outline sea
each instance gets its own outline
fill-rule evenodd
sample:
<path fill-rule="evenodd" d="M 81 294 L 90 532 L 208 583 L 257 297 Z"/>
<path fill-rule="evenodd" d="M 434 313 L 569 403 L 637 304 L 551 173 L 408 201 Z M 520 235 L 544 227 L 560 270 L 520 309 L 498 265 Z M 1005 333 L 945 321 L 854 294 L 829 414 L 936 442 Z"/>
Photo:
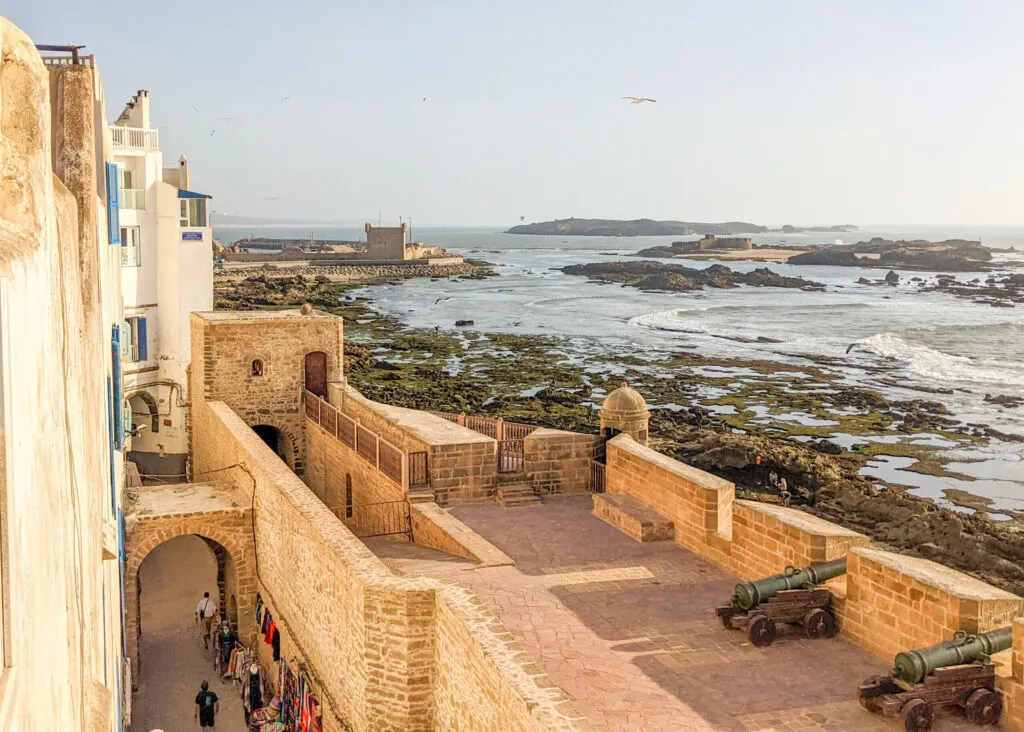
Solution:
<path fill-rule="evenodd" d="M 473 319 L 478 331 L 563 336 L 571 358 L 598 366 L 617 355 L 638 354 L 653 357 L 688 349 L 705 355 L 808 364 L 801 356 L 840 358 L 843 365 L 825 367 L 840 372 L 845 383 L 875 388 L 892 399 L 923 399 L 942 402 L 962 423 L 987 425 L 1003 433 L 1024 435 L 1024 406 L 1008 409 L 984 401 L 985 394 L 1024 396 L 1024 307 L 1005 308 L 979 304 L 944 293 L 921 293 L 912 277 L 934 279 L 936 272 L 902 272 L 898 287 L 857 285 L 858 278 L 883 279 L 889 270 L 725 261 L 732 270 L 747 271 L 763 267 L 825 284 L 825 292 L 745 287 L 689 293 L 656 293 L 590 281 L 558 271 L 569 264 L 634 260 L 639 250 L 686 237 L 602 237 L 512 235 L 495 228 L 416 228 L 415 238 L 460 254 L 493 262 L 500 277 L 461 281 L 414 279 L 400 285 L 366 287 L 376 309 L 416 328 L 451 327 L 457 319 Z M 863 470 L 866 476 L 909 486 L 917 493 L 947 504 L 944 490 L 954 488 L 990 499 L 996 509 L 1024 511 L 1024 444 L 997 440 L 984 447 L 962 448 L 922 434 L 918 441 L 949 447 L 950 468 L 974 480 L 922 475 L 904 470 L 914 459 L 882 455 Z M 1024 226 L 943 227 L 939 226 L 873 226 L 846 233 L 753 234 L 755 244 L 780 246 L 856 242 L 878 236 L 890 239 L 980 239 L 986 246 L 1017 251 L 995 254 L 995 264 L 1007 272 L 1024 271 Z M 360 240 L 360 228 L 298 227 L 215 227 L 214 236 L 225 244 L 252 234 L 271 237 Z M 892 384 L 951 390 L 951 394 L 924 393 Z M 849 446 L 864 438 L 835 434 L 834 441 Z M 705 268 L 714 262 L 671 260 L 689 267 Z M 967 281 L 990 274 L 958 273 L 956 279 Z"/>

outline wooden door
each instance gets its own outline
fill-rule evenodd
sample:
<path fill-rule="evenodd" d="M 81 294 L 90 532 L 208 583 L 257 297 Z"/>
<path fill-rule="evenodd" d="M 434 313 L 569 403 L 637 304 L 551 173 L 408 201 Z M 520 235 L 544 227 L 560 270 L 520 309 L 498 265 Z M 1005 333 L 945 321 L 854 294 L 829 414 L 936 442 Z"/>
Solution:
<path fill-rule="evenodd" d="M 311 352 L 305 355 L 305 389 L 320 397 L 326 398 L 327 394 L 327 355 L 323 352 Z"/>

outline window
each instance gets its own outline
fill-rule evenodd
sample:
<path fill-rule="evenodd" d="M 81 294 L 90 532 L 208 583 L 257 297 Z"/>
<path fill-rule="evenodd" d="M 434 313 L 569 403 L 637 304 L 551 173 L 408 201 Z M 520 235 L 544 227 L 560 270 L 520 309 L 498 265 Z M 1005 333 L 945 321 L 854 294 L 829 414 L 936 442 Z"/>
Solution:
<path fill-rule="evenodd" d="M 207 227 L 207 203 L 205 198 L 189 198 L 179 200 L 180 208 L 180 227 Z"/>
<path fill-rule="evenodd" d="M 346 518 L 353 518 L 353 497 L 352 480 L 350 474 L 346 474 L 346 485 L 345 489 L 346 501 Z"/>
<path fill-rule="evenodd" d="M 122 267 L 136 267 L 140 266 L 140 231 L 139 227 L 120 227 L 121 243 L 121 263 Z"/>
<path fill-rule="evenodd" d="M 250 372 L 252 377 L 261 377 L 263 374 L 263 364 L 262 360 L 258 359 L 254 359 L 251 363 L 251 370 Z"/>
<path fill-rule="evenodd" d="M 124 359 L 130 362 L 148 361 L 148 346 L 147 321 L 145 317 L 127 317 L 125 323 L 122 346 L 122 355 Z"/>

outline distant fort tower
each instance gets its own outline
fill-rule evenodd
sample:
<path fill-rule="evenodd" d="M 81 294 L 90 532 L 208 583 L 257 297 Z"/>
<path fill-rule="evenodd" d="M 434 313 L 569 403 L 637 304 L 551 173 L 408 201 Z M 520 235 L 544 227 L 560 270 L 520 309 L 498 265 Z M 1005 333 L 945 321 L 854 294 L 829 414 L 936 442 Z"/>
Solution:
<path fill-rule="evenodd" d="M 650 414 L 645 401 L 640 393 L 628 386 L 625 381 L 620 386 L 607 395 L 599 412 L 601 435 L 607 439 L 621 433 L 626 433 L 642 445 L 647 445 L 648 439 Z"/>
<path fill-rule="evenodd" d="M 408 233 L 408 223 L 403 223 L 398 227 L 375 227 L 366 222 L 365 229 L 367 240 L 366 252 L 367 258 L 377 260 L 404 260 Z"/>
<path fill-rule="evenodd" d="M 698 247 L 703 250 L 710 249 L 745 250 L 749 250 L 753 248 L 753 244 L 751 238 L 733 237 L 718 238 L 713 234 L 706 234 L 698 243 Z"/>

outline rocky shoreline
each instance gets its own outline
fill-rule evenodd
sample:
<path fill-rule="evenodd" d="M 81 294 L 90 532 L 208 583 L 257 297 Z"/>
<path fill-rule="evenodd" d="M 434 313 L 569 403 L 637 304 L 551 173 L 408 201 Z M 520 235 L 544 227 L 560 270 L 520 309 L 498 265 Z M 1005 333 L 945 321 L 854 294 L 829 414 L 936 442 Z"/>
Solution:
<path fill-rule="evenodd" d="M 561 269 L 564 274 L 584 276 L 598 282 L 617 283 L 645 290 L 681 292 L 699 291 L 706 287 L 717 288 L 730 288 L 742 285 L 764 287 L 798 288 L 805 290 L 823 290 L 825 286 L 814 281 L 780 275 L 766 268 L 757 269 L 749 273 L 738 272 L 718 263 L 703 269 L 688 268 L 680 265 L 646 261 L 593 263 L 566 266 Z"/>
<path fill-rule="evenodd" d="M 557 338 L 409 328 L 374 311 L 370 299 L 353 291 L 364 283 L 301 275 L 262 273 L 246 279 L 217 278 L 217 307 L 243 309 L 295 307 L 305 301 L 342 316 L 346 323 L 346 372 L 349 382 L 371 398 L 412 408 L 483 413 L 556 428 L 596 433 L 600 396 L 624 378 L 646 395 L 652 408 L 652 439 L 660 450 L 734 481 L 742 496 L 772 502 L 780 500 L 765 478 L 770 469 L 787 478 L 794 491 L 793 505 L 869 535 L 892 549 L 932 558 L 1014 592 L 1024 593 L 1024 515 L 1003 511 L 1005 521 L 995 522 L 984 517 L 991 507 L 976 496 L 947 495 L 952 502 L 977 510 L 975 516 L 957 512 L 911 494 L 903 486 L 865 479 L 858 471 L 877 455 L 899 455 L 917 460 L 912 469 L 931 475 L 948 474 L 937 448 L 912 443 L 911 435 L 926 432 L 956 442 L 978 444 L 988 439 L 955 423 L 940 404 L 926 400 L 894 402 L 871 390 L 841 384 L 826 364 L 801 366 L 773 362 L 706 358 L 687 350 L 658 361 L 637 357 L 616 357 L 601 377 L 569 357 L 565 341 Z M 863 440 L 847 451 L 827 438 L 835 432 L 857 435 L 897 435 L 906 438 L 895 445 Z M 765 419 L 765 414 L 805 414 L 809 419 L 782 421 Z M 470 276 L 487 276 L 484 269 Z"/>

